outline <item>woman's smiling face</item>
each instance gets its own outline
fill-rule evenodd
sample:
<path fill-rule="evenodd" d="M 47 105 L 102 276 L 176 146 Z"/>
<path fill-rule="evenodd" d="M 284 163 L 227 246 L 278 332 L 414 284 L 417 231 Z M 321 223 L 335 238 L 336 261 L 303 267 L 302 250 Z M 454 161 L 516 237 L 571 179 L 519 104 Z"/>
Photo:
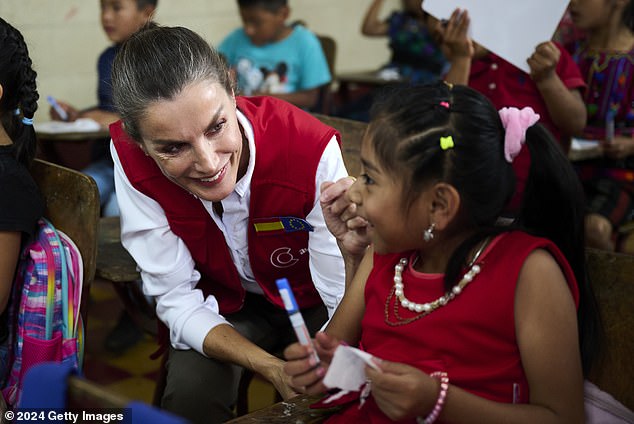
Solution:
<path fill-rule="evenodd" d="M 247 142 L 243 138 L 237 118 L 235 98 L 224 89 L 220 84 L 208 81 L 191 83 L 172 99 L 160 100 L 149 105 L 139 125 L 144 150 L 157 164 L 165 176 L 178 185 L 197 197 L 208 201 L 217 202 L 228 196 L 233 190 L 237 181 L 245 172 L 249 156 Z"/>

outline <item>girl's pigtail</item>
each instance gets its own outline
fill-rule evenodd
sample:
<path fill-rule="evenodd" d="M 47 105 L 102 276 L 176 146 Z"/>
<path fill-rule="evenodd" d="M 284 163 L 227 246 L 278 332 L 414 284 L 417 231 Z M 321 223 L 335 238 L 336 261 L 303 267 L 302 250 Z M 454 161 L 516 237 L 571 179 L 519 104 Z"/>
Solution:
<path fill-rule="evenodd" d="M 584 228 L 585 210 L 584 193 L 579 180 L 572 166 L 559 145 L 545 128 L 538 124 L 528 128 L 526 135 L 526 147 L 530 150 L 531 164 L 520 211 L 517 220 L 518 225 L 530 231 L 534 234 L 552 240 L 566 257 L 574 272 L 579 286 L 580 298 L 578 313 L 579 331 L 584 374 L 587 374 L 596 355 L 600 330 L 597 305 L 586 270 Z"/>

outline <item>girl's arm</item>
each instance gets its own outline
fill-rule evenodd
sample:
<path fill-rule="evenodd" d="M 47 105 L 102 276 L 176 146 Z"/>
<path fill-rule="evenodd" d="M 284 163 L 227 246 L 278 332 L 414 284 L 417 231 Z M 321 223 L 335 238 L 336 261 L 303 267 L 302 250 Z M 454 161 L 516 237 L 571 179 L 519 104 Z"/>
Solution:
<path fill-rule="evenodd" d="M 3 252 L 0 256 L 0 314 L 4 311 L 11 295 L 11 289 L 20 253 L 21 239 L 21 233 L 16 231 L 0 231 L 0 251 Z"/>
<path fill-rule="evenodd" d="M 346 342 L 351 345 L 357 345 L 360 339 L 361 333 L 361 329 L 360 325 L 365 309 L 365 302 L 364 295 L 366 282 L 373 265 L 373 249 L 371 245 L 366 251 L 365 255 L 361 261 L 351 282 L 347 287 L 343 298 L 333 317 L 328 324 L 324 332 Z"/>
<path fill-rule="evenodd" d="M 530 404 L 510 404 L 494 402 L 469 393 L 457 387 L 450 384 L 440 418 L 444 422 L 461 423 L 490 422 L 525 423 L 584 423 L 583 380 L 577 333 L 576 308 L 562 271 L 552 256 L 543 250 L 537 250 L 528 257 L 520 273 L 515 296 L 515 326 L 522 361 L 530 389 Z M 416 416 L 425 417 L 431 412 L 439 392 L 439 382 L 418 370 L 406 365 L 383 361 L 380 366 L 384 372 L 376 372 L 367 366 L 366 371 L 372 382 L 372 393 L 381 409 L 392 419 L 412 418 Z"/>
<path fill-rule="evenodd" d="M 531 70 L 530 74 L 547 106 L 548 111 L 555 125 L 568 136 L 581 135 L 586 124 L 587 112 L 579 90 L 566 87 L 556 71 L 557 65 L 561 56 L 560 50 L 552 41 L 539 44 L 527 62 Z"/>
<path fill-rule="evenodd" d="M 370 36 L 384 36 L 388 34 L 389 28 L 389 24 L 385 21 L 379 20 L 379 13 L 381 8 L 383 4 L 383 0 L 374 0 L 367 11 L 363 21 L 361 31 L 363 35 Z"/>

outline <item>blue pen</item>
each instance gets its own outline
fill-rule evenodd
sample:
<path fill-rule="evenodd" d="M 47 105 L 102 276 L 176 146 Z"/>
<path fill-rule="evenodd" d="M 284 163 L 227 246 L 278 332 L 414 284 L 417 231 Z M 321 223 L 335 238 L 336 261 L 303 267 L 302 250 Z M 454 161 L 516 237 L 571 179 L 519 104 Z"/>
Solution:
<path fill-rule="evenodd" d="M 68 115 L 66 111 L 58 104 L 55 98 L 49 95 L 48 97 L 47 95 L 47 100 L 63 121 L 67 121 L 68 119 Z"/>
<path fill-rule="evenodd" d="M 299 342 L 301 345 L 310 346 L 311 344 L 311 340 L 310 335 L 291 289 L 288 281 L 286 278 L 276 279 L 278 290 L 288 314 L 292 325 Z M 316 363 L 320 363 L 320 361 L 318 356 L 313 347 L 313 357 Z"/>

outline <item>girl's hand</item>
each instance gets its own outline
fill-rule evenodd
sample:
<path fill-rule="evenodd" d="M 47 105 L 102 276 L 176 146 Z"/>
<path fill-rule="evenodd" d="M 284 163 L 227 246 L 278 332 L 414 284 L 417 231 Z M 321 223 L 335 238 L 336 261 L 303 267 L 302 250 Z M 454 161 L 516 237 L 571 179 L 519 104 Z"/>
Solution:
<path fill-rule="evenodd" d="M 405 364 L 386 361 L 378 362 L 381 372 L 367 365 L 366 370 L 366 375 L 371 382 L 371 393 L 381 411 L 394 421 L 428 415 L 434 407 L 439 391 L 439 385 L 438 381 L 416 368 Z"/>
<path fill-rule="evenodd" d="M 537 83 L 556 75 L 556 68 L 562 53 L 552 41 L 542 43 L 537 46 L 533 54 L 526 60 L 530 68 L 530 77 Z"/>
<path fill-rule="evenodd" d="M 622 135 L 616 135 L 610 143 L 606 142 L 602 143 L 603 150 L 606 157 L 613 159 L 623 159 L 629 156 L 634 155 L 634 138 Z"/>
<path fill-rule="evenodd" d="M 352 177 L 346 177 L 334 182 L 326 182 L 321 185 L 320 203 L 326 224 L 330 232 L 335 236 L 343 252 L 353 257 L 362 257 L 371 241 L 366 233 L 367 225 L 367 221 L 357 215 L 356 205 L 348 197 L 346 193 L 349 188 L 356 180 Z"/>
<path fill-rule="evenodd" d="M 317 394 L 325 392 L 328 388 L 323 385 L 323 378 L 332 359 L 336 347 L 340 344 L 339 340 L 322 332 L 318 332 L 313 342 L 313 346 L 307 346 L 294 343 L 288 346 L 284 351 L 284 356 L 287 361 L 284 367 L 284 372 L 290 377 L 291 385 L 301 392 L 311 394 Z M 313 361 L 312 354 L 314 350 L 319 357 L 320 361 L 318 364 Z"/>
<path fill-rule="evenodd" d="M 457 59 L 471 59 L 475 53 L 474 42 L 467 36 L 470 23 L 470 19 L 467 10 L 455 9 L 450 18 L 446 23 L 441 25 L 438 30 L 441 35 L 443 52 L 449 61 L 453 62 Z"/>

